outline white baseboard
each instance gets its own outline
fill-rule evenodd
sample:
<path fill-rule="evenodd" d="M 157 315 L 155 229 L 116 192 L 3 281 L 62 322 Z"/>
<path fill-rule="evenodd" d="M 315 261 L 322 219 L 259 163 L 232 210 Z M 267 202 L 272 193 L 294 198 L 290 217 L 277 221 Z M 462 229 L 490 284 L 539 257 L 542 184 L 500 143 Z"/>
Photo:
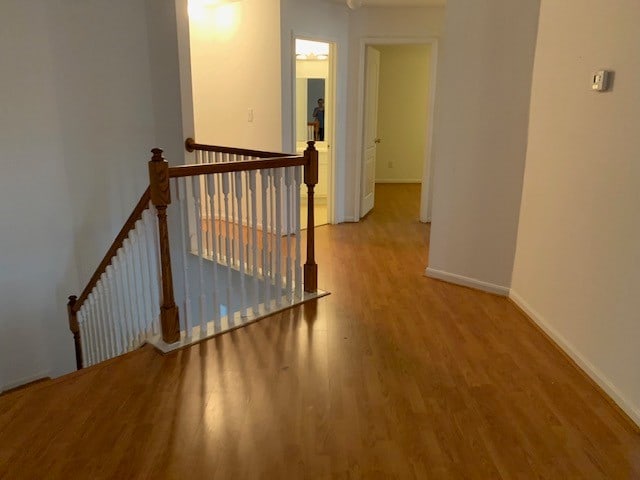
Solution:
<path fill-rule="evenodd" d="M 429 277 L 445 281 L 451 283 L 476 289 L 503 296 L 509 296 L 509 288 L 507 287 L 494 284 L 482 281 L 476 279 L 455 274 L 435 269 L 428 267 L 425 272 L 425 275 Z"/>
<path fill-rule="evenodd" d="M 339 223 L 343 223 L 347 222 L 352 223 L 356 222 L 355 223 L 359 222 L 359 218 L 357 218 L 353 216 L 345 216 L 344 218 L 337 222 Z"/>
<path fill-rule="evenodd" d="M 4 385 L 0 385 L 0 394 L 4 391 L 10 390 L 43 378 L 47 378 L 51 376 L 50 371 L 43 371 L 43 372 L 18 379 L 10 382 Z"/>
<path fill-rule="evenodd" d="M 380 183 L 401 184 L 418 184 L 422 183 L 422 179 L 376 179 L 375 182 L 376 184 Z"/>
<path fill-rule="evenodd" d="M 640 411 L 605 377 L 603 373 L 581 354 L 567 339 L 551 326 L 549 322 L 539 313 L 534 309 L 517 293 L 511 290 L 508 297 L 531 318 L 562 350 L 620 407 L 639 428 L 640 426 Z"/>

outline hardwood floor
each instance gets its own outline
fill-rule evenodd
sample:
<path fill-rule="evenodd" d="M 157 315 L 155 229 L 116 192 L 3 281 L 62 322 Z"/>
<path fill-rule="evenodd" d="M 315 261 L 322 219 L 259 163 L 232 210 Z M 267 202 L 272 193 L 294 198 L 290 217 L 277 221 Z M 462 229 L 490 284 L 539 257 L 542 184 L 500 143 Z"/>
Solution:
<path fill-rule="evenodd" d="M 332 295 L 187 349 L 162 357 L 149 347 L 82 372 L 0 397 L 0 479 L 376 479 L 640 479 L 640 438 L 597 391 L 507 299 L 426 278 L 428 226 L 417 223 L 419 187 L 379 185 L 376 191 L 376 208 L 362 223 L 320 227 L 317 231 L 320 286 Z"/>

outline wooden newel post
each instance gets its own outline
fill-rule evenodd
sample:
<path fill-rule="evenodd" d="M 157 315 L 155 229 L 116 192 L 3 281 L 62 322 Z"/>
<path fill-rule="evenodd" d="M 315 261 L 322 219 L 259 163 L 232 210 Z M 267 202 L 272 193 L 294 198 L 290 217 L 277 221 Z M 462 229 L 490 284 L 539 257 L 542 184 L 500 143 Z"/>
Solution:
<path fill-rule="evenodd" d="M 77 312 L 75 309 L 75 305 L 77 300 L 77 296 L 73 295 L 68 297 L 67 309 L 68 313 L 69 327 L 73 335 L 75 348 L 76 364 L 77 370 L 83 369 L 82 350 L 80 336 L 79 324 L 77 318 Z"/>
<path fill-rule="evenodd" d="M 315 141 L 307 141 L 308 147 L 304 152 L 304 156 L 307 161 L 304 168 L 304 182 L 307 186 L 308 191 L 307 220 L 307 258 L 304 267 L 304 290 L 307 292 L 317 292 L 317 265 L 315 261 L 315 241 L 314 228 L 315 224 L 314 213 L 314 190 L 315 186 L 318 182 L 318 152 L 315 148 Z"/>
<path fill-rule="evenodd" d="M 180 338 L 179 314 L 174 297 L 167 216 L 167 207 L 171 202 L 169 176 L 169 167 L 162 155 L 163 151 L 157 147 L 152 150 L 153 155 L 149 164 L 150 191 L 152 204 L 157 208 L 160 250 L 162 299 L 161 310 L 161 325 L 163 341 L 167 343 L 176 343 Z"/>

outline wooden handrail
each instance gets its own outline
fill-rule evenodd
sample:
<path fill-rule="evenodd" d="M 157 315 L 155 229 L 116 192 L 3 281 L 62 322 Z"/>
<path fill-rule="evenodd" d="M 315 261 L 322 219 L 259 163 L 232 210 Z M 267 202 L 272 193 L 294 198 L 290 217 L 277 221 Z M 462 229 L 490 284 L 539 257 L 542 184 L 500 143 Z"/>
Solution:
<path fill-rule="evenodd" d="M 304 166 L 304 182 L 308 189 L 307 202 L 307 258 L 304 267 L 304 287 L 307 292 L 317 292 L 317 265 L 315 261 L 314 222 L 314 188 L 318 181 L 318 153 L 314 146 L 315 141 L 309 141 L 303 156 L 195 144 L 193 140 L 188 139 L 186 145 L 204 150 L 240 154 L 260 158 L 260 159 L 170 167 L 163 157 L 161 149 L 152 149 L 153 157 L 148 164 L 149 170 L 150 186 L 146 189 L 79 297 L 70 296 L 67 305 L 70 329 L 73 333 L 78 370 L 83 367 L 82 348 L 78 318 L 78 313 L 123 245 L 125 240 L 151 202 L 157 210 L 161 277 L 161 291 L 160 320 L 163 340 L 167 343 L 174 343 L 180 339 L 179 313 L 174 297 L 170 255 L 169 234 L 167 219 L 167 208 L 171 203 L 169 183 L 170 178 L 299 166 Z"/>
<path fill-rule="evenodd" d="M 305 157 L 299 156 L 281 157 L 275 158 L 270 158 L 263 160 L 250 160 L 234 162 L 216 163 L 209 163 L 193 165 L 184 165 L 169 167 L 169 176 L 172 178 L 201 175 L 265 169 L 307 165 L 308 161 Z"/>
<path fill-rule="evenodd" d="M 148 207 L 150 200 L 150 188 L 147 188 L 134 208 L 134 209 L 121 229 L 102 260 L 96 269 L 85 288 L 80 296 L 73 304 L 70 308 L 72 313 L 77 313 L 80 309 L 97 283 L 101 276 L 106 270 L 111 263 L 119 248 L 121 248 L 130 231 L 134 228 L 137 221 L 141 218 L 142 214 Z"/>
<path fill-rule="evenodd" d="M 202 144 L 196 143 L 193 138 L 187 138 L 185 141 L 185 147 L 188 152 L 192 152 L 195 150 L 207 151 L 233 154 L 249 156 L 261 158 L 279 158 L 289 156 L 295 156 L 295 154 L 291 154 L 274 152 L 256 150 L 244 149 L 239 148 Z"/>

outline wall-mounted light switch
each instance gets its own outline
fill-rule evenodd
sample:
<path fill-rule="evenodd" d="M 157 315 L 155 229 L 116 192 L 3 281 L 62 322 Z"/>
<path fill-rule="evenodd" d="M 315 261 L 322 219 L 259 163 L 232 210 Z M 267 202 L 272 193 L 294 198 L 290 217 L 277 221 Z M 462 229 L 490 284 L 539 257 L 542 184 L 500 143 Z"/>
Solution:
<path fill-rule="evenodd" d="M 609 87 L 609 82 L 610 72 L 605 70 L 601 70 L 594 73 L 592 81 L 592 90 L 597 91 L 606 91 Z"/>
<path fill-rule="evenodd" d="M 248 114 L 247 119 L 248 117 L 248 122 L 251 123 L 254 121 L 254 112 L 252 108 L 249 108 L 248 110 Z"/>

